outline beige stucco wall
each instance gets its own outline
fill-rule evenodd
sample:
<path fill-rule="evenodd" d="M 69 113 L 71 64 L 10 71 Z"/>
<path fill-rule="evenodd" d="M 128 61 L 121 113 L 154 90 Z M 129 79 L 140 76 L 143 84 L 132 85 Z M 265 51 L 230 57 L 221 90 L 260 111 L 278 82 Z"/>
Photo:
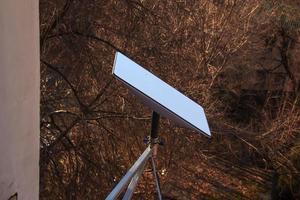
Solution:
<path fill-rule="evenodd" d="M 0 200 L 5 200 L 15 193 L 18 192 L 18 199 L 25 200 L 33 200 L 38 199 L 39 171 L 39 165 L 38 161 L 39 157 L 39 43 L 38 0 L 1 0 L 0 3 Z"/>

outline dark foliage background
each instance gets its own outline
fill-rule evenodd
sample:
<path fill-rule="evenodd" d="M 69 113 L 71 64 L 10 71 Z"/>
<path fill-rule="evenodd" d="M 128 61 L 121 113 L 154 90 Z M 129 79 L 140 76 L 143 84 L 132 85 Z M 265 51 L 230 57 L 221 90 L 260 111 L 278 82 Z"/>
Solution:
<path fill-rule="evenodd" d="M 144 149 L 143 138 L 149 134 L 151 115 L 151 111 L 143 105 L 118 81 L 112 77 L 111 72 L 115 51 L 121 51 L 203 106 L 208 116 L 213 136 L 209 139 L 190 130 L 182 128 L 163 118 L 160 129 L 161 133 L 167 144 L 159 150 L 159 171 L 161 175 L 163 193 L 166 198 L 175 199 L 300 199 L 299 164 L 300 151 L 299 74 L 299 45 L 300 9 L 298 1 L 231 0 L 215 1 L 204 0 L 192 1 L 109 0 L 105 1 L 93 0 L 40 0 L 41 79 L 41 116 L 40 199 L 104 199 L 105 197 Z M 147 171 L 141 180 L 134 196 L 137 199 L 155 199 L 153 176 Z"/>

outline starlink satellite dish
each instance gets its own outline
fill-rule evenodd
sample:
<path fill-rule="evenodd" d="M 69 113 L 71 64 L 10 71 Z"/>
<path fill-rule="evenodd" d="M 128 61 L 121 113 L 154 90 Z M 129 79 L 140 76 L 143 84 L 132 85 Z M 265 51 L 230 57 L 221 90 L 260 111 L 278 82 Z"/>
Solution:
<path fill-rule="evenodd" d="M 181 125 L 191 128 L 196 131 L 204 134 L 210 138 L 211 134 L 205 114 L 204 109 L 199 105 L 172 87 L 151 73 L 147 70 L 124 55 L 119 52 L 116 52 L 113 70 L 113 74 L 119 79 L 125 83 L 137 96 L 141 98 L 143 102 L 156 112 L 163 116 L 168 118 Z"/>

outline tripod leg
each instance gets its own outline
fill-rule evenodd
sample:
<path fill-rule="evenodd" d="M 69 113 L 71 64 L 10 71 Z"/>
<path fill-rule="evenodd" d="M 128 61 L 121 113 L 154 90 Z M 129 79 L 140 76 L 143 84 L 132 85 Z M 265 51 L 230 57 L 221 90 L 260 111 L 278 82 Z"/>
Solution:
<path fill-rule="evenodd" d="M 161 190 L 160 187 L 160 183 L 159 176 L 156 170 L 155 161 L 153 157 L 151 157 L 153 172 L 155 178 L 156 186 L 157 191 L 159 200 L 162 200 Z"/>
<path fill-rule="evenodd" d="M 127 190 L 122 200 L 129 200 L 131 199 L 138 182 L 140 177 L 142 174 L 147 163 L 148 159 L 144 161 L 144 163 L 136 173 L 133 177 L 131 181 L 128 186 Z"/>

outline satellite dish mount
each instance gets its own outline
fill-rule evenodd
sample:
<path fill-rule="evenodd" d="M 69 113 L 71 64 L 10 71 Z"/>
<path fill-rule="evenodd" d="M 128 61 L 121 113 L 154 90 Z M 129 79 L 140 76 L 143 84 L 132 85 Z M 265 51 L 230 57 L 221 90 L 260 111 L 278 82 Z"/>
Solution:
<path fill-rule="evenodd" d="M 150 136 L 145 139 L 145 142 L 149 145 L 146 149 L 130 169 L 115 187 L 112 191 L 107 197 L 106 200 L 114 200 L 118 198 L 118 197 L 126 187 L 128 185 L 127 189 L 122 199 L 127 200 L 131 199 L 138 182 L 138 181 L 142 174 L 147 164 L 149 159 L 151 158 L 152 171 L 155 179 L 157 194 L 159 200 L 162 200 L 162 196 L 161 192 L 159 175 L 156 169 L 156 163 L 157 157 L 158 145 L 162 145 L 164 143 L 160 139 L 158 131 L 160 115 L 156 112 L 154 110 L 152 114 L 151 129 Z"/>

